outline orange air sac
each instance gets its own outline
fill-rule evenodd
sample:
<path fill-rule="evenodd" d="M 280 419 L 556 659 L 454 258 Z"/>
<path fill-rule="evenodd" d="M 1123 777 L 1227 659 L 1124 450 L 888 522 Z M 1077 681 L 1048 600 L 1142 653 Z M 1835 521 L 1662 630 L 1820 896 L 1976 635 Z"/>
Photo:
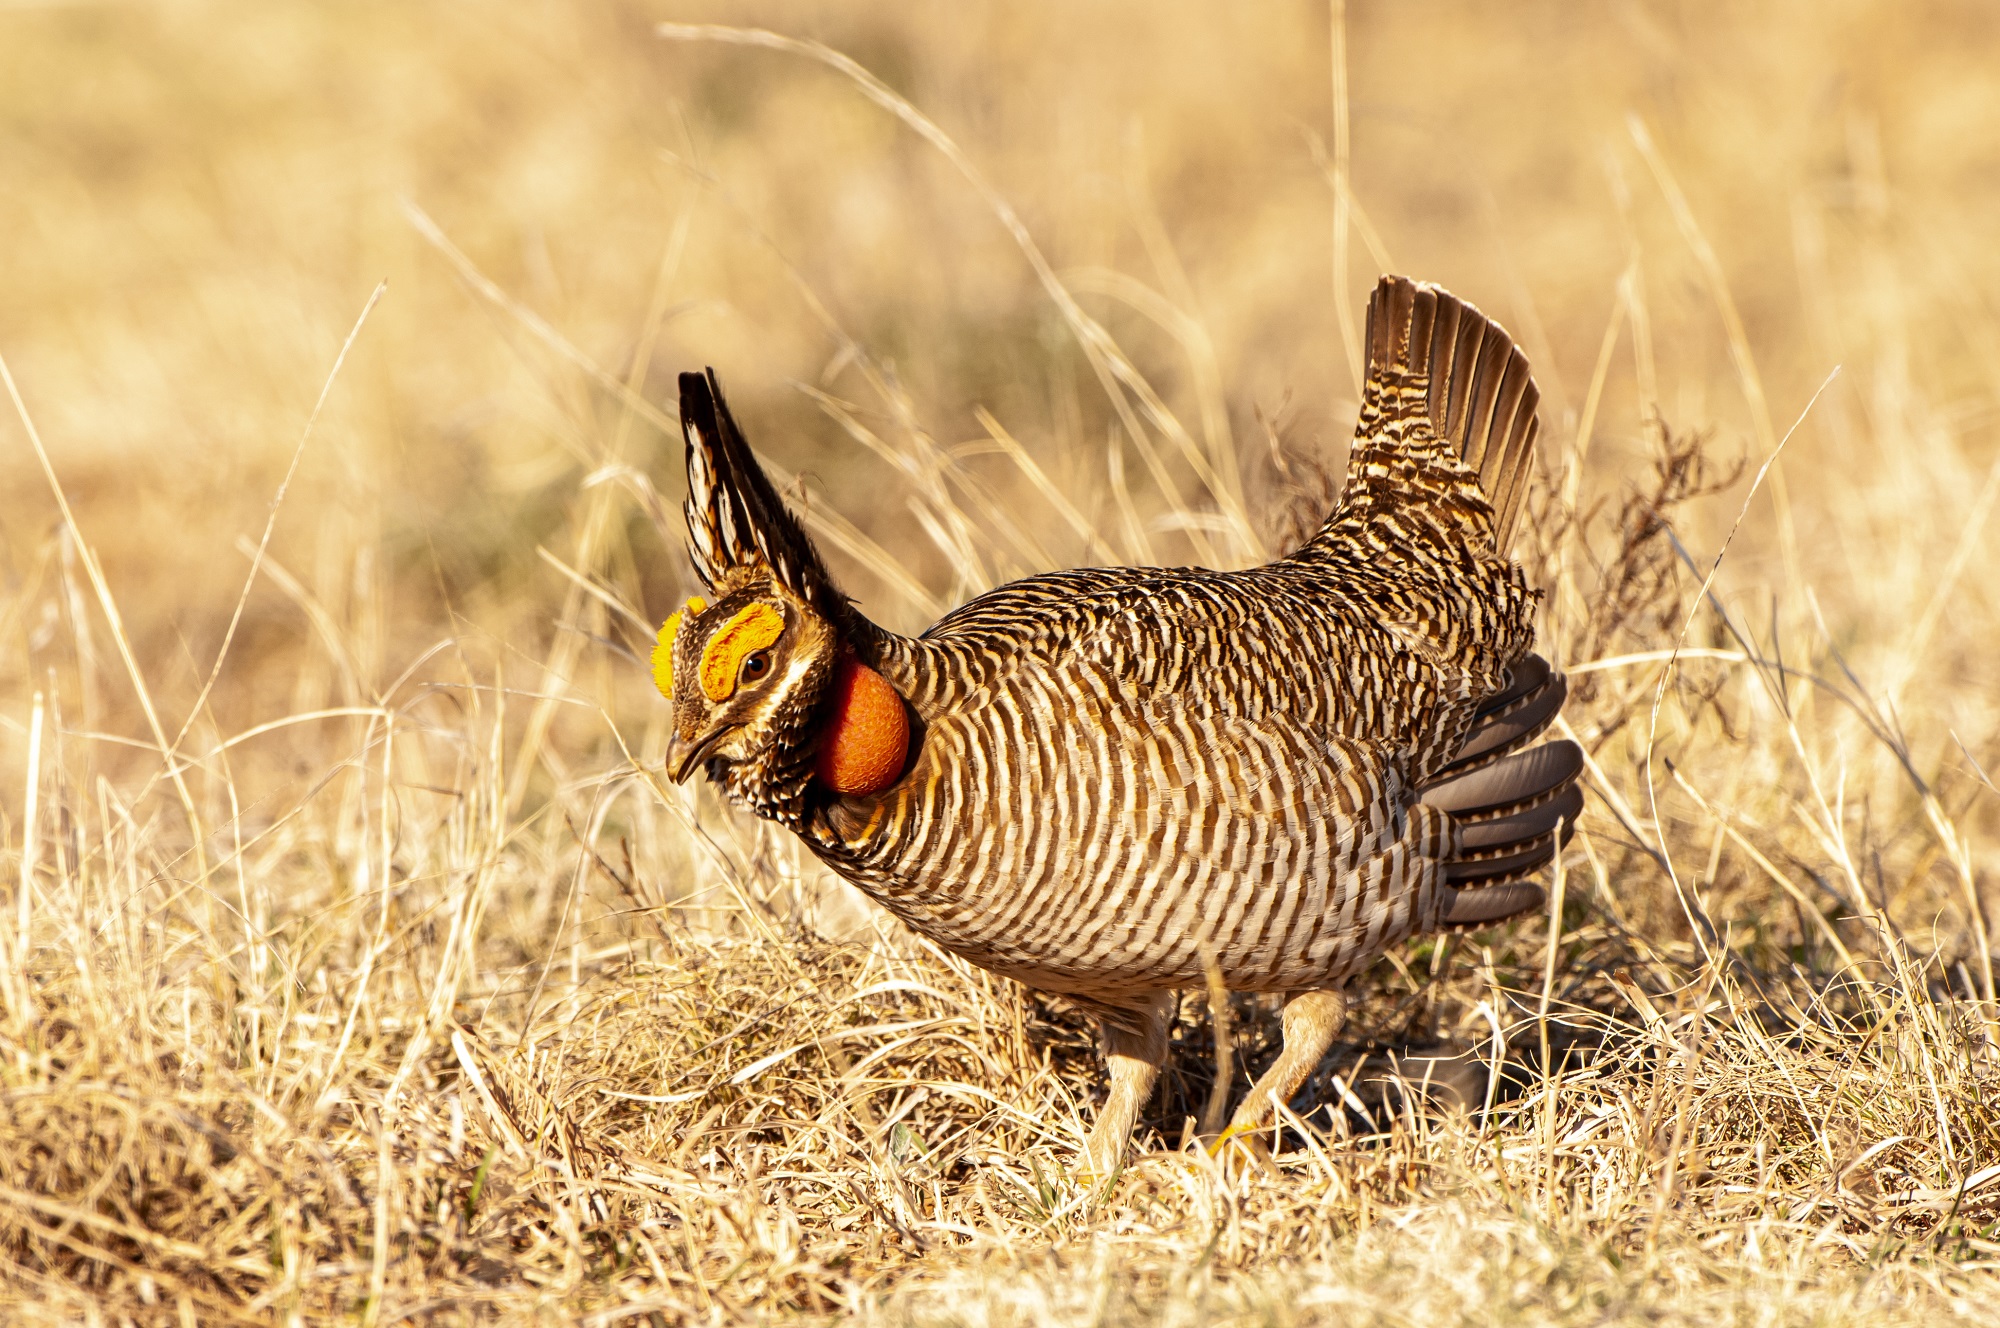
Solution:
<path fill-rule="evenodd" d="M 845 795 L 868 795 L 888 787 L 901 775 L 908 751 L 908 724 L 903 700 L 881 675 L 847 655 L 837 664 L 828 701 L 828 724 L 821 737 L 816 766 L 817 777 L 832 790 Z"/>

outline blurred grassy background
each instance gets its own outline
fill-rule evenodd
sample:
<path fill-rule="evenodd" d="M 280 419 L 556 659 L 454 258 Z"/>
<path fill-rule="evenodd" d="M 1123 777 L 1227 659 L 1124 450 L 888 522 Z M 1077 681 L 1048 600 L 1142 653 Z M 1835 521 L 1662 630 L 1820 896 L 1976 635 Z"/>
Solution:
<path fill-rule="evenodd" d="M 219 639 L 252 538 L 339 343 L 378 279 L 390 288 L 335 389 L 272 553 L 343 621 L 384 597 L 362 666 L 377 685 L 457 614 L 533 654 L 565 585 L 535 558 L 611 446 L 675 493 L 678 446 L 639 426 L 465 288 L 405 219 L 400 199 L 424 209 L 485 274 L 615 375 L 648 343 L 643 392 L 664 402 L 677 369 L 716 364 L 764 446 L 947 593 L 948 570 L 908 529 L 897 478 L 789 384 L 866 395 L 804 291 L 895 373 L 942 442 L 983 437 L 972 410 L 983 405 L 1076 491 L 1101 494 L 1108 411 L 1011 239 L 938 154 L 825 69 L 782 54 L 657 41 L 655 18 L 768 24 L 851 52 L 956 136 L 1176 408 L 1193 401 L 1187 359 L 1142 313 L 1092 288 L 1096 268 L 1134 276 L 1201 321 L 1255 487 L 1260 410 L 1337 458 L 1354 402 L 1336 311 L 1358 307 L 1380 264 L 1445 283 L 1508 322 L 1532 352 L 1554 440 L 1573 428 L 1628 264 L 1649 316 L 1656 383 L 1641 383 L 1627 333 L 1611 366 L 1592 463 L 1615 490 L 1650 391 L 1672 427 L 1714 431 L 1725 454 L 1757 452 L 1758 433 L 1707 282 L 1629 131 L 1642 120 L 1718 256 L 1779 430 L 1836 362 L 1846 369 L 1784 461 L 1817 592 L 1852 636 L 1882 635 L 1927 575 L 1898 549 L 1913 511 L 1951 522 L 1990 454 L 2000 371 L 1990 243 L 2000 204 L 1996 19 L 1983 4 L 1801 3 L 1356 5 L 1349 20 L 1353 193 L 1361 209 L 1343 289 L 1332 278 L 1328 21 L 1323 6 L 803 5 L 54 4 L 0 7 L 0 339 L 165 696 L 188 700 Z M 262 588 L 219 706 L 238 722 L 296 702 L 299 613 Z M 35 582 L 53 515 L 12 424 L 4 465 L 7 576 Z M 35 634 L 53 596 L 19 601 L 0 660 L 13 710 L 68 634 Z M 685 584 L 679 555 L 635 528 L 624 584 L 656 615 Z M 856 570 L 852 588 L 904 628 L 918 616 Z M 1976 576 L 1958 589 L 1966 613 L 1993 620 L 1995 587 Z M 1736 585 L 1761 580 L 1755 539 L 1736 553 Z"/>
<path fill-rule="evenodd" d="M 1575 1323 L 1609 1299 L 1707 1325 L 1775 1298 L 1796 1321 L 1858 1322 L 1997 1253 L 1994 1199 L 1964 1189 L 1993 1141 L 1990 985 L 1971 906 L 1995 884 L 2000 608 L 1991 519 L 2000 485 L 2000 16 L 1989 3 L 1350 3 L 1341 80 L 1327 5 L 860 4 L 0 3 L 0 346 L 108 584 L 177 760 L 164 763 L 19 419 L 0 421 L 0 836 L 27 863 L 0 960 L 0 1238 L 19 1313 L 84 1314 L 330 1306 L 504 1302 L 523 1317 L 656 1294 L 825 1312 L 862 1282 L 986 1277 L 924 1258 L 975 1228 L 1008 1259 L 1063 1238 L 1037 1293 L 1096 1323 L 1109 1263 L 1078 1279 L 1062 1260 L 1102 1236 L 1170 1289 L 1231 1213 L 1224 1271 L 1316 1259 L 1387 1316 L 1431 1302 L 1472 1323 L 1564 1269 Z M 987 1187 L 1064 1148 L 1097 1079 L 1083 1038 L 1023 1012 L 1018 995 L 884 933 L 849 949 L 771 938 L 814 893 L 789 838 L 648 785 L 665 711 L 633 654 L 693 584 L 680 545 L 673 374 L 713 364 L 758 448 L 804 480 L 795 499 L 854 524 L 829 559 L 870 613 L 905 631 L 998 578 L 1104 557 L 1242 563 L 1278 541 L 1314 465 L 1338 467 L 1356 407 L 1351 334 L 1379 270 L 1439 281 L 1515 331 L 1543 386 L 1545 483 L 1523 557 L 1550 592 L 1543 642 L 1577 680 L 1567 717 L 1597 758 L 1559 945 L 1527 920 L 1466 963 L 1382 966 L 1369 980 L 1384 1039 L 1426 1020 L 1476 1040 L 1550 999 L 1622 1024 L 1591 1088 L 1539 1076 L 1544 1106 L 1300 1162 L 1253 1193 L 1155 1157 L 1117 1210 L 1054 1191 L 994 1210 Z M 1144 447 L 1121 427 L 1069 325 L 992 208 L 942 154 L 824 65 L 771 50 L 660 40 L 659 21 L 761 25 L 851 54 L 955 139 L 1161 399 Z M 1728 537 L 1753 474 L 1838 365 L 1748 512 L 1715 585 L 1744 640 L 1704 609 L 1658 727 L 1666 763 L 1645 761 L 1659 665 L 1696 601 L 1655 515 L 1704 571 Z M 197 710 L 276 492 L 344 338 L 385 279 L 303 455 L 218 684 Z M 798 1051 L 837 1028 L 879 1040 L 912 1016 L 980 1034 L 877 1047 L 867 1092 Z M 1249 496 L 1250 539 L 1168 436 L 1182 426 Z M 185 1205 L 136 1215 L 102 1198 L 119 1167 L 162 1174 Z M 1708 907 L 1755 999 L 1697 955 L 1676 888 Z M 1693 438 L 1731 484 L 1649 509 Z M 93 1203 L 123 1271 L 48 1234 Z M 201 1165 L 196 1135 L 279 1161 L 252 1182 Z M 994 440 L 1014 438 L 1082 518 L 1078 530 Z M 576 1198 L 616 1163 L 636 1222 Z M 1857 1293 L 1826 1271 L 1835 1248 L 1890 1269 Z M 1175 1074 L 1200 1073 L 1202 1015 L 1190 1004 Z M 465 1091 L 479 1064 L 513 1095 L 506 1110 Z M 879 1138 L 869 1093 L 916 1132 Z M 1433 1257 L 1480 1244 L 1476 1276 Z"/>

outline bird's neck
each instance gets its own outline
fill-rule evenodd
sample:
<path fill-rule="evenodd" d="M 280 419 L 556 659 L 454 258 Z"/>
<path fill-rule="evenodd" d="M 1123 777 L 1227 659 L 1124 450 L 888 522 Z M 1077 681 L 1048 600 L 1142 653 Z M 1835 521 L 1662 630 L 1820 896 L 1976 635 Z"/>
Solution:
<path fill-rule="evenodd" d="M 777 823 L 796 832 L 802 831 L 810 817 L 814 760 L 810 744 L 782 743 L 774 747 L 767 760 L 729 763 L 720 780 L 731 801 L 761 818 Z"/>

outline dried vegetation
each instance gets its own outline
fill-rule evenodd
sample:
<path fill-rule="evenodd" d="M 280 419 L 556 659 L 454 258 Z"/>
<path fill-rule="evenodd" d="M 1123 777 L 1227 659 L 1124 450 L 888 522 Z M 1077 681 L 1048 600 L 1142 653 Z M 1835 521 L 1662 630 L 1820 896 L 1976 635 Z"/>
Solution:
<path fill-rule="evenodd" d="M 1174 4 L 1148 25 L 1058 5 L 802 12 L 790 26 L 850 53 L 713 30 L 658 35 L 638 9 L 315 9 L 0 7 L 0 106 L 38 108 L 0 153 L 16 188 L 0 207 L 0 353 L 10 369 L 0 533 L 0 1316 L 11 1322 L 733 1322 L 799 1315 L 916 1323 L 1910 1324 L 1979 1317 L 2000 1290 L 2000 1069 L 1988 924 L 1996 870 L 1995 504 L 2000 315 L 1989 296 L 1994 34 L 1979 6 L 1366 7 L 1338 28 L 1329 114 L 1327 15 Z M 688 583 L 675 532 L 677 443 L 658 403 L 678 367 L 716 362 L 855 593 L 898 628 L 1010 575 L 1095 559 L 1250 562 L 1321 505 L 1351 410 L 1352 313 L 1379 266 L 1442 279 L 1520 331 L 1544 381 L 1546 474 L 1523 558 L 1549 591 L 1543 641 L 1576 684 L 1566 721 L 1591 754 L 1591 802 L 1544 919 L 1392 956 L 1367 977 L 1346 1039 L 1259 1148 L 1215 1159 L 1185 1141 L 1214 1084 L 1273 1050 L 1269 1003 L 1184 996 L 1173 1063 L 1128 1171 L 1096 1193 L 1064 1174 L 1100 1086 L 1088 1029 L 1061 1007 L 940 955 L 816 870 L 784 836 L 657 779 L 663 719 L 635 658 Z"/>

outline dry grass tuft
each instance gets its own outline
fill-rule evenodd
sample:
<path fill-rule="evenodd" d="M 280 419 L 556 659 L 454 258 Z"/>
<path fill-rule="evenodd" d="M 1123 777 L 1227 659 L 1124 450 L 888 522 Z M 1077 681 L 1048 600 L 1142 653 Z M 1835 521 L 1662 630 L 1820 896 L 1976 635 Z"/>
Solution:
<path fill-rule="evenodd" d="M 1979 7 L 1355 6 L 1331 80 L 1326 13 L 1170 4 L 1149 23 L 1068 6 L 832 7 L 794 17 L 800 43 L 683 28 L 668 42 L 639 9 L 455 11 L 371 4 L 313 8 L 0 6 L 0 163 L 22 187 L 0 202 L 0 348 L 13 390 L 0 529 L 0 1316 L 11 1322 L 709 1322 L 850 1315 L 891 1323 L 1897 1324 L 1980 1318 L 2000 1286 L 2000 1077 L 1989 921 L 2000 831 L 1991 516 L 2000 494 L 2000 310 L 1990 301 L 1995 35 Z M 676 530 L 678 443 L 657 401 L 677 368 L 714 362 L 850 588 L 896 628 L 1021 572 L 1097 560 L 1251 562 L 1322 508 L 1351 414 L 1352 313 L 1380 266 L 1443 280 L 1517 329 L 1544 383 L 1546 475 L 1523 557 L 1548 592 L 1543 641 L 1575 683 L 1565 721 L 1590 753 L 1592 800 L 1544 920 L 1394 955 L 1366 978 L 1348 1037 L 1259 1147 L 1215 1160 L 1184 1142 L 1211 1093 L 1217 1037 L 1204 992 L 1183 997 L 1173 1062 L 1126 1173 L 1093 1193 L 1065 1175 L 1102 1085 L 1083 1022 L 912 939 L 771 830 L 657 778 L 664 715 L 637 660 L 688 580 Z M 1238 1087 L 1274 1048 L 1275 1010 L 1241 996 L 1229 1008 Z"/>

